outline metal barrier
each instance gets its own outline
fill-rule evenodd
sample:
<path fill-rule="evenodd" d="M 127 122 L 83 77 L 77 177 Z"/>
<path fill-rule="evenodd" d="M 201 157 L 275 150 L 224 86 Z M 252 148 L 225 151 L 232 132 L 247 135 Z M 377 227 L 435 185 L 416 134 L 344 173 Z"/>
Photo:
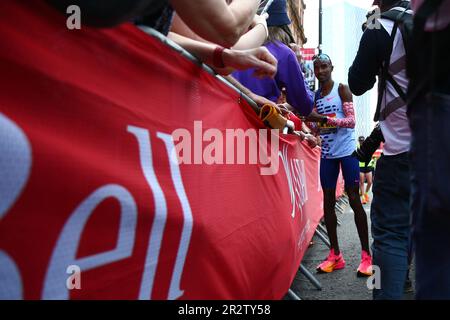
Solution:
<path fill-rule="evenodd" d="M 202 68 L 203 70 L 212 75 L 225 84 L 240 94 L 243 99 L 253 107 L 258 107 L 256 103 L 250 98 L 236 87 L 223 77 L 219 75 L 210 67 L 199 60 L 193 55 L 176 43 L 157 31 L 149 27 L 143 26 L 138 26 L 141 30 L 149 35 L 158 39 L 165 44 L 173 49 L 186 58 Z"/>

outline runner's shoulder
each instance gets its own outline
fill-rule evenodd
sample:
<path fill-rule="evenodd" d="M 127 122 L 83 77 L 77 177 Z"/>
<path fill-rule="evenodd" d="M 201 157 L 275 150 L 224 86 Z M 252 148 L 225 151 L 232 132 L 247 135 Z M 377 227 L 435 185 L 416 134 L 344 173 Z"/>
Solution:
<path fill-rule="evenodd" d="M 346 84 L 340 83 L 338 89 L 339 94 L 342 100 L 346 102 L 351 102 L 352 100 L 352 94 L 350 89 L 348 85 Z"/>

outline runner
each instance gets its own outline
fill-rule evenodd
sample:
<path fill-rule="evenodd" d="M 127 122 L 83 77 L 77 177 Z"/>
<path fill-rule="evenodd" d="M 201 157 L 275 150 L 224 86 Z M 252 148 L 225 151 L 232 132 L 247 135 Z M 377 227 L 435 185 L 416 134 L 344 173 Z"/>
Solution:
<path fill-rule="evenodd" d="M 358 161 L 352 154 L 355 148 L 355 122 L 352 95 L 348 86 L 334 82 L 331 75 L 334 68 L 329 55 L 321 54 L 314 59 L 314 71 L 320 85 L 315 97 L 315 106 L 313 112 L 307 117 L 305 121 L 317 122 L 317 129 L 321 135 L 322 147 L 320 169 L 320 177 L 324 198 L 324 217 L 331 244 L 331 249 L 329 255 L 316 269 L 320 272 L 331 272 L 345 267 L 345 261 L 339 247 L 337 236 L 337 218 L 335 213 L 336 191 L 337 179 L 341 166 L 345 182 L 345 189 L 348 195 L 350 205 L 355 214 L 355 221 L 362 248 L 361 262 L 357 270 L 359 276 L 372 276 L 372 259 L 370 253 L 369 246 L 367 216 L 359 198 L 359 172 Z"/>

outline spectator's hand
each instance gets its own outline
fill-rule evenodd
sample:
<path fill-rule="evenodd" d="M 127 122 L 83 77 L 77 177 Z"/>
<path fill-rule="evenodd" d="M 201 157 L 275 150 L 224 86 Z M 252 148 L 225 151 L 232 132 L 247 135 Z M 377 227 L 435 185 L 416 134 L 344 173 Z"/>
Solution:
<path fill-rule="evenodd" d="M 288 115 L 291 112 L 287 107 L 288 104 L 286 103 L 282 104 L 278 104 L 277 106 L 280 113 L 284 116 Z"/>
<path fill-rule="evenodd" d="M 304 132 L 300 131 L 294 131 L 293 133 L 298 136 L 299 136 L 302 141 L 305 139 L 306 135 Z"/>
<path fill-rule="evenodd" d="M 276 108 L 279 109 L 275 103 L 262 96 L 256 94 L 252 92 L 251 92 L 247 94 L 249 98 L 251 98 L 258 106 L 262 106 L 266 104 L 272 105 Z"/>
<path fill-rule="evenodd" d="M 311 134 L 310 133 L 306 133 L 305 135 L 305 139 L 310 147 L 313 148 L 315 148 L 318 144 L 317 138 Z"/>
<path fill-rule="evenodd" d="M 237 70 L 245 70 L 251 68 L 255 69 L 254 75 L 261 78 L 265 77 L 269 77 L 273 78 L 277 71 L 277 61 L 275 57 L 264 47 L 259 47 L 254 49 L 244 50 L 235 50 L 225 49 L 223 52 L 223 59 L 225 66 L 230 67 Z"/>

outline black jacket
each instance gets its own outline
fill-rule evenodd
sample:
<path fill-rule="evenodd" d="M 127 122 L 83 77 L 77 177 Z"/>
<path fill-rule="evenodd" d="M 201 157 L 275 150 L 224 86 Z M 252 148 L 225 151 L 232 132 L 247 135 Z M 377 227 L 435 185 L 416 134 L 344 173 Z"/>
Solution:
<path fill-rule="evenodd" d="M 348 82 L 351 92 L 355 95 L 359 96 L 372 89 L 376 81 L 376 77 L 379 73 L 384 59 L 388 53 L 390 42 L 390 36 L 386 30 L 382 27 L 379 29 L 366 29 L 361 39 L 358 51 L 352 65 L 349 70 L 348 77 Z"/>

